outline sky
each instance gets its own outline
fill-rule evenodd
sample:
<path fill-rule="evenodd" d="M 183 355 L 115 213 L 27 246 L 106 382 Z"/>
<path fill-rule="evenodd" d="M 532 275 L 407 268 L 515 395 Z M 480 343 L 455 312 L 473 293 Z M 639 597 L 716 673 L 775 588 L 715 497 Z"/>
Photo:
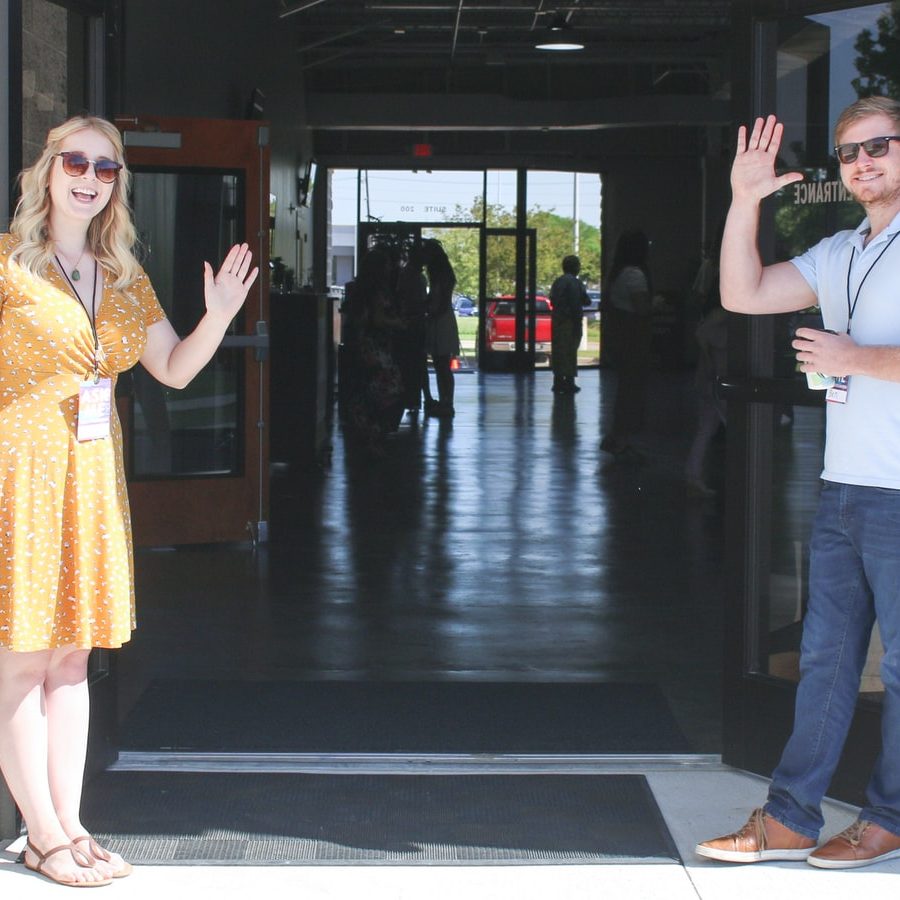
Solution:
<path fill-rule="evenodd" d="M 479 171 L 403 171 L 369 170 L 363 182 L 362 217 L 365 221 L 367 214 L 382 221 L 412 221 L 435 222 L 445 221 L 452 216 L 457 206 L 470 209 L 476 197 L 480 197 L 483 187 L 483 173 Z M 576 203 L 574 173 L 533 171 L 528 174 L 528 207 L 552 210 L 565 217 L 571 217 Z M 356 224 L 357 170 L 334 170 L 332 178 L 332 225 Z M 582 173 L 577 176 L 577 193 L 578 216 L 580 220 L 599 227 L 601 192 L 599 175 L 593 173 Z M 491 170 L 488 175 L 488 202 L 512 210 L 515 202 L 515 172 L 510 170 Z"/>

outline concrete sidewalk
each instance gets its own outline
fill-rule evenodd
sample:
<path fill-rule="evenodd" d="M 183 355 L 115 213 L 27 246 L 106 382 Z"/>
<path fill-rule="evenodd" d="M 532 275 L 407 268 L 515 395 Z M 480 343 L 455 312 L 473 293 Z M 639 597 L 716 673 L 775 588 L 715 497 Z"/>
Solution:
<path fill-rule="evenodd" d="M 699 859 L 692 854 L 696 842 L 740 827 L 751 808 L 763 802 L 766 780 L 725 768 L 648 771 L 646 775 L 682 858 L 684 864 L 419 866 L 357 865 L 172 867 L 140 866 L 133 875 L 106 888 L 108 892 L 141 900 L 175 900 L 210 897 L 226 900 L 249 897 L 318 900 L 510 900 L 554 900 L 558 898 L 589 898 L 599 900 L 728 900 L 847 900 L 858 894 L 866 900 L 894 900 L 900 893 L 900 860 L 854 871 L 822 871 L 801 863 L 773 863 L 737 866 Z M 0 853 L 0 897 L 20 900 L 60 895 L 60 888 L 12 863 L 15 852 Z M 857 810 L 844 804 L 827 803 L 825 836 L 842 829 L 854 819 Z"/>

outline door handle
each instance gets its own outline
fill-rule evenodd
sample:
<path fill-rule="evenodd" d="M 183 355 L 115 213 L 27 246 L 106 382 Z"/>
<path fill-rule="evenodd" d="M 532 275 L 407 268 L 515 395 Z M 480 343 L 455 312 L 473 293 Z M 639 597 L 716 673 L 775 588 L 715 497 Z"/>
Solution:
<path fill-rule="evenodd" d="M 723 378 L 718 381 L 719 389 L 723 398 L 734 401 L 768 403 L 788 402 L 798 405 L 815 406 L 821 404 L 824 396 L 824 391 L 812 391 L 808 389 L 805 379 L 766 377 L 746 377 L 734 379 Z"/>
<path fill-rule="evenodd" d="M 260 362 L 267 359 L 270 342 L 267 322 L 259 320 L 256 324 L 256 335 L 226 335 L 222 340 L 220 346 L 224 348 L 253 348 L 256 361 Z"/>

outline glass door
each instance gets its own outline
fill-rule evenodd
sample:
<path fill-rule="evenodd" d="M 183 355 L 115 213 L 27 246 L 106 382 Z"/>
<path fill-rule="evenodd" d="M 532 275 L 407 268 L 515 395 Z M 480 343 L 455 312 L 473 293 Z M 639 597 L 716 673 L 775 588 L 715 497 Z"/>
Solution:
<path fill-rule="evenodd" d="M 548 297 L 536 293 L 536 230 L 529 228 L 520 233 L 515 228 L 484 228 L 481 246 L 481 279 L 479 291 L 478 361 L 481 369 L 487 371 L 531 371 L 537 366 L 548 367 L 550 363 L 552 327 Z"/>
<path fill-rule="evenodd" d="M 766 775 L 771 774 L 792 727 L 802 623 L 807 597 L 808 543 L 819 492 L 826 416 L 821 392 L 808 390 L 804 374 L 796 372 L 791 337 L 799 325 L 822 327 L 817 308 L 786 316 L 732 317 L 729 334 L 729 375 L 725 389 L 728 400 L 727 597 L 732 598 L 728 612 L 723 757 L 727 763 Z M 760 242 L 764 262 L 790 259 L 834 231 L 858 225 L 864 212 L 843 191 L 829 136 L 839 112 L 860 95 L 872 92 L 870 80 L 877 77 L 877 54 L 859 49 L 871 46 L 877 51 L 888 22 L 900 20 L 896 5 L 881 3 L 752 23 L 755 95 L 747 97 L 743 122 L 773 111 L 785 125 L 779 168 L 804 171 L 805 180 L 784 190 L 764 203 Z M 880 707 L 883 690 L 878 674 L 882 648 L 876 632 L 872 639 L 853 726 L 829 794 L 856 803 L 862 802 L 865 783 L 880 746 Z"/>
<path fill-rule="evenodd" d="M 549 367 L 551 351 L 551 324 L 548 298 L 536 293 L 536 229 L 525 229 L 523 243 L 519 243 L 515 228 L 485 228 L 467 223 L 449 224 L 405 222 L 359 222 L 357 237 L 358 255 L 378 243 L 394 248 L 399 259 L 411 247 L 426 239 L 440 240 L 457 275 L 457 286 L 454 302 L 461 347 L 460 366 L 467 368 L 476 366 L 485 371 L 530 371 L 537 367 Z M 520 270 L 524 272 L 524 290 L 516 289 Z"/>
<path fill-rule="evenodd" d="M 213 359 L 184 390 L 169 389 L 156 382 L 139 365 L 120 381 L 117 400 L 122 415 L 133 522 L 136 544 L 153 545 L 239 540 L 265 538 L 267 529 L 268 483 L 267 470 L 268 438 L 265 423 L 268 397 L 266 368 L 267 332 L 268 248 L 263 223 L 268 214 L 268 164 L 267 127 L 256 122 L 140 118 L 121 122 L 128 162 L 134 173 L 132 203 L 146 270 L 177 334 L 188 335 L 205 312 L 200 264 L 206 259 L 216 267 L 234 242 L 249 241 L 261 274 Z"/>

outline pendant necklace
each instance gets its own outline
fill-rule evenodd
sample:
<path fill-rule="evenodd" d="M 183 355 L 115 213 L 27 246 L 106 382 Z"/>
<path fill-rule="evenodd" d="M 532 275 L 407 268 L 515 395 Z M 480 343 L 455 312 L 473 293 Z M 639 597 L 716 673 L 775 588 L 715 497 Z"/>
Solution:
<path fill-rule="evenodd" d="M 96 303 L 98 280 L 98 267 L 96 257 L 94 263 L 94 274 L 91 298 L 91 307 L 89 312 L 85 302 L 79 293 L 74 284 L 60 264 L 60 268 L 74 294 L 89 320 L 94 341 L 94 352 L 93 373 L 95 384 L 99 378 L 98 369 L 98 361 L 101 357 L 102 353 L 99 342 L 99 338 L 96 326 Z M 59 260 L 57 255 L 57 264 Z"/>
<path fill-rule="evenodd" d="M 78 267 L 82 260 L 87 249 L 87 245 L 85 245 L 74 267 L 71 268 L 70 278 L 74 282 L 80 281 L 81 276 Z M 63 257 L 68 262 L 68 258 L 63 253 Z"/>

